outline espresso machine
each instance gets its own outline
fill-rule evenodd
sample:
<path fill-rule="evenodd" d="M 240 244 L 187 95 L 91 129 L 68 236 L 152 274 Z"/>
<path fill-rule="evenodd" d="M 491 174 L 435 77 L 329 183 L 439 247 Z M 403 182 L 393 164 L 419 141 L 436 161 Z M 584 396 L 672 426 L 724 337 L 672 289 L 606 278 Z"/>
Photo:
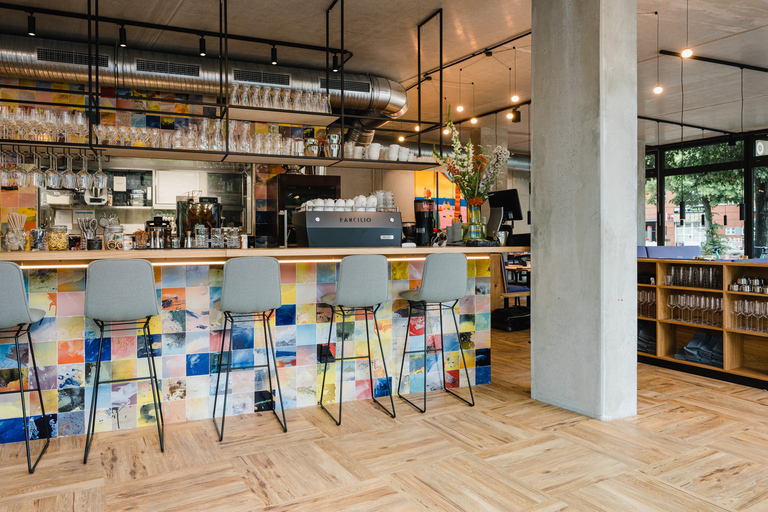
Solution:
<path fill-rule="evenodd" d="M 433 236 L 434 228 L 434 221 L 435 201 L 432 199 L 416 199 L 414 202 L 415 226 L 416 224 L 415 241 L 417 246 L 428 246 Z"/>
<path fill-rule="evenodd" d="M 195 225 L 200 224 L 204 225 L 208 229 L 222 227 L 222 206 L 216 197 L 198 197 L 193 199 L 192 198 L 182 201 L 177 199 L 177 213 L 176 217 L 177 231 L 177 236 L 181 239 L 183 238 L 184 247 L 191 246 L 187 244 L 187 238 L 194 238 L 194 233 Z"/>

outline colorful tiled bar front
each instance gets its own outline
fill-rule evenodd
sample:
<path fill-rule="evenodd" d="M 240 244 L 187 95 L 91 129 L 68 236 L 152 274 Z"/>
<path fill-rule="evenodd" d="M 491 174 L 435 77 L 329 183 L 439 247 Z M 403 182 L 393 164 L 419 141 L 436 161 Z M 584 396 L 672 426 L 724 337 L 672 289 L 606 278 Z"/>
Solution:
<path fill-rule="evenodd" d="M 155 267 L 156 288 L 163 313 L 151 320 L 152 344 L 160 376 L 164 419 L 170 423 L 210 418 L 222 339 L 223 314 L 219 311 L 223 265 L 183 265 Z M 98 327 L 83 317 L 86 269 L 25 270 L 31 307 L 44 310 L 47 316 L 31 330 L 46 413 L 53 413 L 53 436 L 85 434 L 98 348 Z M 330 308 L 317 302 L 322 295 L 335 291 L 338 263 L 281 263 L 282 306 L 273 317 L 272 325 L 285 408 L 316 406 L 320 397 L 323 372 L 322 347 L 327 342 L 330 325 Z M 460 334 L 457 338 L 449 312 L 444 318 L 446 377 L 450 387 L 467 386 L 458 344 L 466 350 L 468 372 L 472 384 L 490 383 L 490 276 L 488 259 L 469 260 L 467 294 L 457 306 Z M 128 429 L 155 423 L 149 380 L 100 386 L 96 431 Z M 135 335 L 106 338 L 103 348 L 102 381 L 148 375 L 143 345 Z M 408 318 L 407 302 L 397 299 L 383 304 L 377 315 L 392 387 L 397 389 Z M 266 369 L 236 371 L 232 373 L 227 414 L 256 413 L 269 407 L 270 392 Z M 265 363 L 264 336 L 260 323 L 237 326 L 233 334 L 233 367 Z M 21 406 L 18 393 L 0 395 L 0 444 L 24 440 Z M 344 362 L 344 401 L 371 398 L 367 359 Z M 420 283 L 424 260 L 390 262 L 390 299 Z M 18 389 L 19 381 L 13 340 L 4 339 L 0 345 L 0 391 Z M 410 355 L 403 370 L 403 393 L 422 391 L 425 363 L 421 355 Z M 347 324 L 345 353 L 365 354 L 366 324 L 361 314 Z M 439 352 L 428 357 L 426 363 L 429 390 L 441 387 Z M 374 343 L 374 393 L 378 396 L 387 388 L 378 348 Z M 424 320 L 412 319 L 410 350 L 423 347 Z M 325 402 L 336 400 L 338 392 L 333 380 L 338 368 L 334 362 L 328 365 Z M 30 426 L 36 434 L 35 422 L 41 413 L 37 393 L 26 395 L 31 411 Z M 439 321 L 437 314 L 429 315 L 429 346 L 439 345 Z M 340 321 L 332 338 L 332 353 L 336 352 L 335 340 L 342 337 Z M 26 368 L 29 354 L 27 344 L 22 344 L 21 362 Z"/>

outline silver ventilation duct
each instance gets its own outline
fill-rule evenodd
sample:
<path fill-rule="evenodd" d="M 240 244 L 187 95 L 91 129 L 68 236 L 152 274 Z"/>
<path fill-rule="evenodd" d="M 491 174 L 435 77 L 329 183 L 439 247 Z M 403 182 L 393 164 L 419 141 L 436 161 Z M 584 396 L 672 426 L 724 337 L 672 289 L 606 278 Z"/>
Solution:
<path fill-rule="evenodd" d="M 136 50 L 115 47 L 102 47 L 98 54 L 99 82 L 102 86 L 153 91 L 164 91 L 192 94 L 218 95 L 220 90 L 219 60 Z M 88 45 L 35 38 L 0 35 L 0 76 L 41 81 L 82 84 L 88 84 Z M 344 88 L 345 111 L 350 114 L 396 119 L 407 112 L 409 103 L 406 91 L 400 84 L 381 77 L 345 73 Z M 233 82 L 292 88 L 296 90 L 322 92 L 326 90 L 326 71 L 229 61 L 229 82 Z M 373 119 L 352 119 L 345 139 L 367 144 L 373 137 L 373 131 L 385 122 Z M 328 85 L 330 90 L 332 107 L 341 108 L 341 80 L 339 75 L 332 73 Z"/>

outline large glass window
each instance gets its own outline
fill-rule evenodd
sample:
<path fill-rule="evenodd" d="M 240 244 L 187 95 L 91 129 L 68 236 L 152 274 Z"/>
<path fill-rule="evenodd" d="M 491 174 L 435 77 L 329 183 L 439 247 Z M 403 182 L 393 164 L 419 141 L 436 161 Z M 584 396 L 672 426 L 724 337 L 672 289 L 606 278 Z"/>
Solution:
<path fill-rule="evenodd" d="M 754 203 L 753 207 L 754 217 L 754 251 L 753 256 L 756 258 L 764 258 L 768 257 L 768 167 L 755 167 L 753 170 L 753 183 Z"/>
<path fill-rule="evenodd" d="M 700 245 L 703 255 L 714 255 L 720 258 L 733 258 L 744 254 L 744 238 L 742 229 L 727 231 L 726 228 L 743 228 L 743 221 L 739 221 L 739 203 L 743 202 L 743 171 L 739 169 L 732 170 L 671 176 L 665 178 L 666 203 L 665 207 L 666 231 L 665 245 Z M 685 208 L 684 222 L 681 223 L 681 202 Z"/>
<path fill-rule="evenodd" d="M 658 209 L 657 204 L 657 178 L 646 178 L 645 197 L 645 245 L 658 245 L 657 240 L 657 215 Z"/>

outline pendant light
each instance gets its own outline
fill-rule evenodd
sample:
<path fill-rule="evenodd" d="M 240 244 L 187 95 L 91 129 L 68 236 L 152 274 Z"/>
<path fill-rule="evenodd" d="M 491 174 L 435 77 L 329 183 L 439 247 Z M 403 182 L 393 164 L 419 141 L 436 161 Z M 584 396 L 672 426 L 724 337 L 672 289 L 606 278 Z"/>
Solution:
<path fill-rule="evenodd" d="M 514 76 L 515 74 L 514 81 L 515 84 L 514 89 L 514 94 L 512 94 L 511 99 L 512 103 L 517 103 L 520 99 L 518 95 L 517 96 L 516 83 L 516 47 L 513 46 L 514 64 Z"/>
<path fill-rule="evenodd" d="M 686 0 L 686 45 L 685 49 L 681 53 L 681 58 L 687 58 L 691 57 L 693 53 L 689 46 L 689 0 Z"/>
<path fill-rule="evenodd" d="M 680 139 L 680 164 L 681 170 L 684 165 L 683 159 L 684 159 L 684 116 L 684 64 L 681 59 L 681 73 L 680 77 L 681 83 L 681 115 L 680 128 L 681 132 Z M 683 226 L 685 219 L 685 206 L 686 208 L 684 197 L 684 175 L 680 175 L 683 176 L 680 183 L 681 191 L 680 189 L 681 200 L 679 204 L 680 226 Z"/>
<path fill-rule="evenodd" d="M 28 17 L 28 35 L 31 36 L 35 36 L 36 34 L 36 21 L 34 15 L 34 13 L 30 13 Z"/>
<path fill-rule="evenodd" d="M 278 64 L 277 59 L 277 51 L 276 46 L 273 45 L 271 49 L 271 63 L 272 65 L 276 65 Z"/>
<path fill-rule="evenodd" d="M 206 56 L 206 45 L 204 37 L 201 36 L 200 40 L 199 41 L 199 55 L 203 57 Z"/>
<path fill-rule="evenodd" d="M 339 58 L 337 54 L 333 55 L 332 67 L 332 71 L 334 72 L 338 72 L 340 67 L 339 62 Z"/>
<path fill-rule="evenodd" d="M 662 93 L 663 89 L 660 83 L 660 75 L 659 70 L 660 62 L 660 58 L 659 31 L 660 26 L 659 21 L 659 15 L 658 11 L 655 12 L 657 23 L 656 31 L 657 41 L 656 57 L 657 69 L 657 76 L 656 85 L 652 91 L 657 95 Z"/>
<path fill-rule="evenodd" d="M 474 82 L 471 82 L 472 86 L 472 96 L 473 100 L 472 103 L 472 108 L 473 114 L 476 110 L 475 105 L 475 87 Z M 470 120 L 471 124 L 475 124 L 478 122 L 477 118 L 473 116 Z"/>
<path fill-rule="evenodd" d="M 462 70 L 460 67 L 459 74 L 459 104 L 456 108 L 457 112 L 462 112 L 464 109 L 461 99 L 461 91 L 462 87 L 461 76 Z"/>
<path fill-rule="evenodd" d="M 121 26 L 119 30 L 119 46 L 123 48 L 127 48 L 127 39 L 126 30 L 124 26 Z"/>

